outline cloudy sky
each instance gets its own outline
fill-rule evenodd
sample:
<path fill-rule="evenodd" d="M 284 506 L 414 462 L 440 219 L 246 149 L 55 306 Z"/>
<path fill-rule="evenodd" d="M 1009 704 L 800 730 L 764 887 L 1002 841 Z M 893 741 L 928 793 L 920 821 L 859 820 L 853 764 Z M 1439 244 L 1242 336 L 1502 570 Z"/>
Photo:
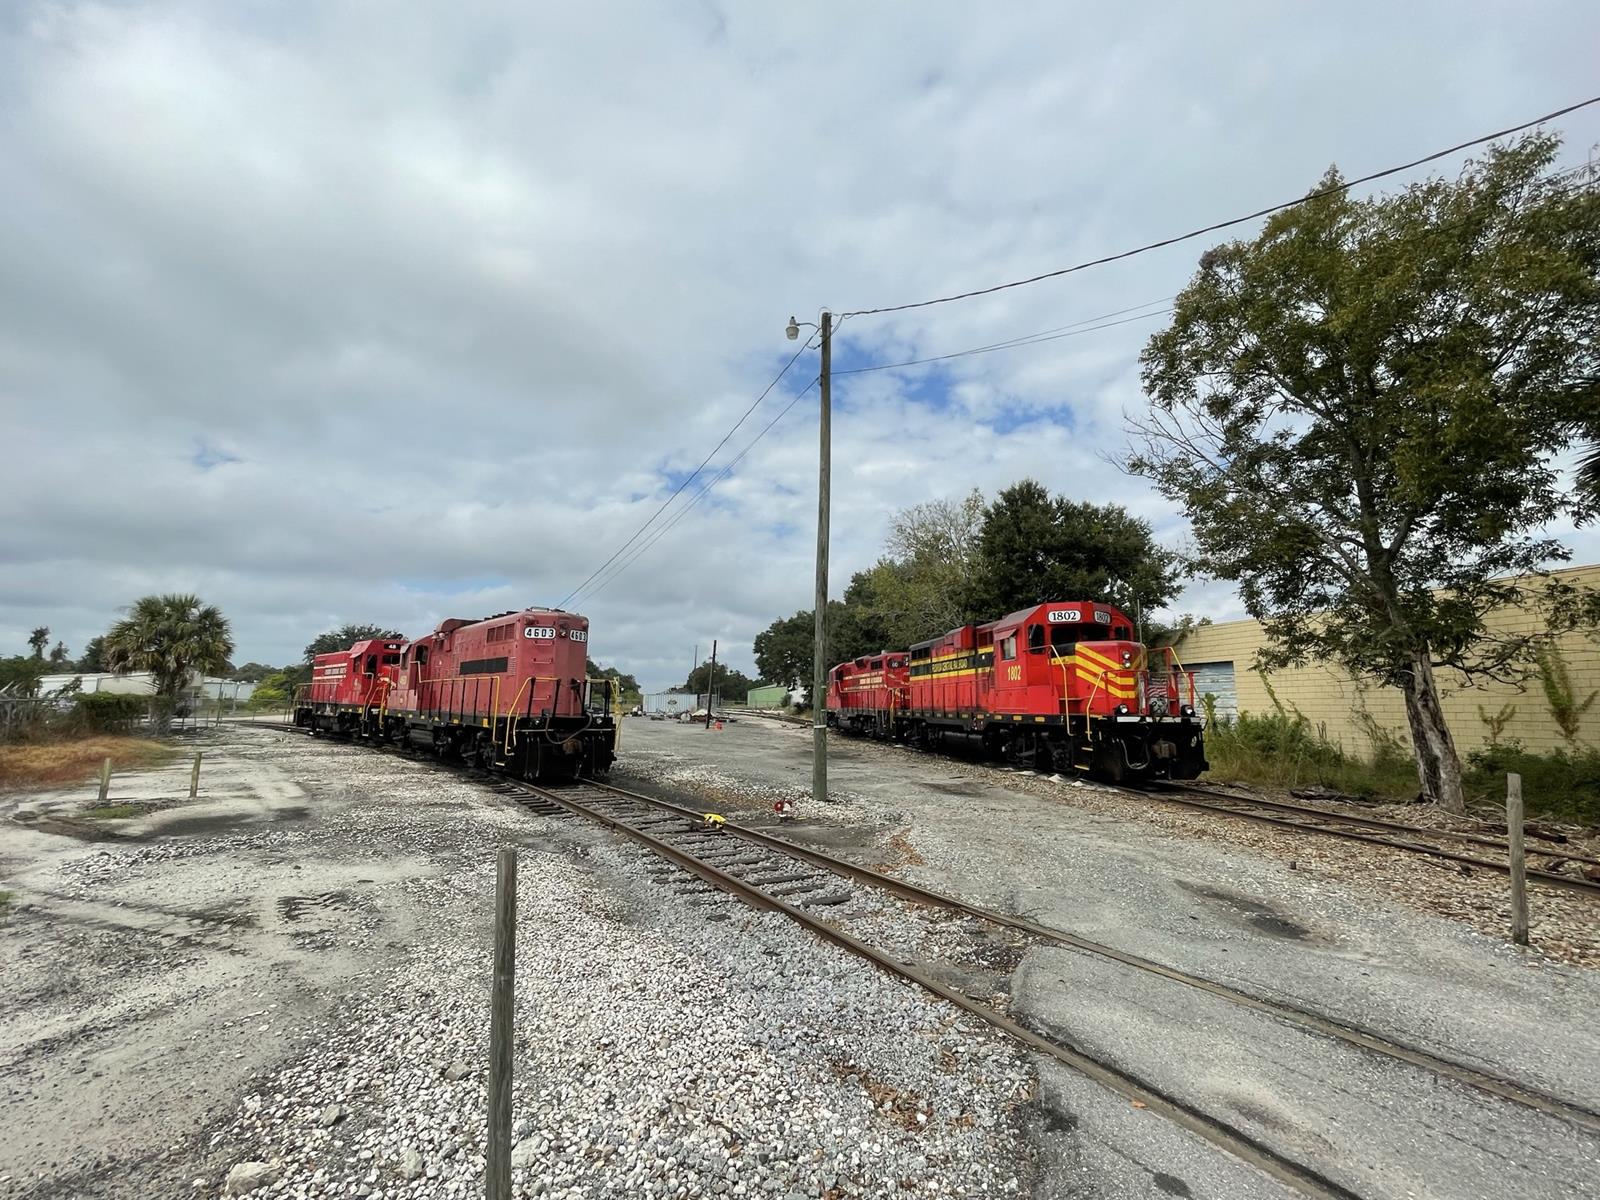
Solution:
<path fill-rule="evenodd" d="M 584 3 L 82 3 L 12 0 L 0 7 L 0 384 L 5 484 L 0 489 L 0 653 L 22 652 L 29 628 L 46 623 L 76 651 L 141 593 L 195 590 L 233 619 L 240 661 L 288 662 L 321 629 L 359 619 L 422 633 L 439 619 L 561 601 L 618 548 L 714 446 L 793 352 L 784 323 L 996 283 L 1124 248 L 1302 193 L 1331 162 L 1360 175 L 1600 92 L 1600 9 L 1592 4 L 1097 5 Z M 1159 317 L 942 366 L 841 377 L 834 392 L 835 588 L 873 559 L 895 508 L 1033 475 L 1069 495 L 1127 503 L 1176 545 L 1184 524 L 1158 497 L 1102 460 L 1123 445 L 1122 411 L 1140 403 L 1136 358 Z M 814 390 L 628 569 L 573 602 L 594 620 L 593 653 L 657 686 L 683 678 L 696 642 L 751 670 L 750 639 L 775 617 L 811 606 L 817 402 Z M 1205 243 L 1194 242 L 1066 279 L 957 305 L 843 324 L 837 367 L 935 355 L 1161 302 L 1182 287 Z M 805 355 L 712 461 L 714 476 L 816 375 L 815 351 Z M 1600 140 L 1600 107 L 1561 121 L 1574 162 Z M 1229 590 L 1197 584 L 1178 607 L 1225 618 L 1239 612 Z M 1600 540 L 1575 538 L 1580 561 L 1600 560 Z"/>

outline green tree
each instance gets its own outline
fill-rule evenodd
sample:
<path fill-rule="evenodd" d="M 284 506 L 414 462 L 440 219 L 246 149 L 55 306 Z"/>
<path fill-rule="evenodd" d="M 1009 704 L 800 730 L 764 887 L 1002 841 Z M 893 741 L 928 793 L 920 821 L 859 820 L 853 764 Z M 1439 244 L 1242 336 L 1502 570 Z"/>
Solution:
<path fill-rule="evenodd" d="M 829 601 L 825 624 L 826 656 L 829 666 L 848 659 L 890 648 L 891 644 L 872 604 L 869 582 L 865 573 L 859 573 L 852 579 L 844 601 Z M 803 610 L 790 617 L 777 620 L 754 639 L 754 655 L 760 677 L 773 683 L 810 689 L 814 646 L 814 610 Z"/>
<path fill-rule="evenodd" d="M 27 642 L 32 650 L 34 659 L 43 659 L 45 655 L 45 649 L 48 644 L 50 635 L 50 627 L 42 626 L 33 629 Z"/>
<path fill-rule="evenodd" d="M 85 646 L 84 651 L 77 664 L 77 670 L 86 673 L 100 673 L 107 669 L 104 664 L 103 655 L 104 637 L 98 636 L 91 639 Z"/>
<path fill-rule="evenodd" d="M 886 644 L 904 646 L 948 630 L 971 620 L 980 563 L 980 547 L 986 508 L 981 492 L 974 490 L 963 498 L 933 500 L 901 511 L 892 518 L 883 558 L 853 583 L 872 611 L 872 620 L 882 630 Z"/>
<path fill-rule="evenodd" d="M 18 655 L 0 658 L 0 694 L 31 696 L 37 693 L 40 680 L 48 668 L 41 658 L 31 655 Z"/>
<path fill-rule="evenodd" d="M 69 668 L 74 665 L 71 659 L 64 642 L 58 640 L 48 657 L 48 664 L 55 669 Z"/>
<path fill-rule="evenodd" d="M 251 708 L 268 709 L 281 707 L 286 704 L 294 686 L 286 672 L 278 671 L 267 674 L 257 681 L 249 702 Z"/>
<path fill-rule="evenodd" d="M 231 674 L 232 679 L 245 682 L 259 682 L 271 675 L 279 672 L 278 668 L 252 661 L 236 668 Z"/>
<path fill-rule="evenodd" d="M 602 666 L 591 659 L 586 659 L 587 674 L 590 678 L 611 680 L 615 683 L 620 701 L 626 704 L 636 703 L 642 699 L 642 690 L 636 678 L 632 674 L 621 672 L 618 668 Z"/>
<path fill-rule="evenodd" d="M 304 652 L 304 662 L 309 664 L 319 655 L 347 649 L 356 642 L 370 639 L 405 640 L 405 635 L 370 624 L 346 624 L 336 629 L 323 633 L 306 646 Z"/>
<path fill-rule="evenodd" d="M 715 680 L 715 691 L 727 703 L 743 703 L 748 691 L 757 686 L 757 682 L 739 671 L 719 662 L 713 675 L 710 662 L 708 658 L 693 670 L 679 690 L 696 693 L 704 693 L 710 690 L 711 680 Z"/>
<path fill-rule="evenodd" d="M 1115 504 L 1099 505 L 1052 496 L 1042 484 L 1028 478 L 1002 491 L 984 514 L 971 610 L 979 619 L 992 619 L 1051 600 L 1100 600 L 1114 605 L 1130 614 L 1163 606 L 1176 594 L 1179 577 L 1175 556 L 1155 543 L 1150 525 Z"/>
<path fill-rule="evenodd" d="M 1537 531 L 1567 507 L 1552 460 L 1562 441 L 1550 432 L 1600 404 L 1595 331 L 1600 325 L 1600 195 L 1561 186 L 1547 177 L 1558 139 L 1542 135 L 1492 149 L 1452 181 L 1429 179 L 1393 196 L 1364 200 L 1336 191 L 1271 217 L 1257 238 L 1211 249 L 1175 305 L 1171 327 L 1153 336 L 1143 355 L 1143 381 L 1153 407 L 1133 424 L 1133 469 L 1186 509 L 1193 525 L 1198 570 L 1239 584 L 1241 598 L 1269 635 L 1261 667 L 1324 659 L 1403 691 L 1422 793 L 1459 812 L 1464 806 L 1460 762 L 1441 707 L 1435 668 L 1523 680 L 1541 635 L 1489 635 L 1484 616 L 1504 604 L 1552 608 L 1570 598 L 1539 569 L 1567 552 Z M 1331 170 L 1317 191 L 1340 183 Z"/>
<path fill-rule="evenodd" d="M 152 717 L 158 727 L 164 727 L 195 672 L 222 671 L 234 648 L 228 622 L 215 606 L 206 605 L 195 595 L 174 594 L 141 598 L 130 608 L 128 616 L 115 623 L 105 636 L 103 653 L 108 666 L 119 674 L 151 672 L 154 686 Z"/>

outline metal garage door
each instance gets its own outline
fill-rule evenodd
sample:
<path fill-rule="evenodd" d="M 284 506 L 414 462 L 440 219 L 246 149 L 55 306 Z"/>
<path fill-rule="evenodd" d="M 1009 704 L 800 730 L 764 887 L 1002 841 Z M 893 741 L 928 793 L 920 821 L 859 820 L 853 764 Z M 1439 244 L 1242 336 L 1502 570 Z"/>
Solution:
<path fill-rule="evenodd" d="M 1218 717 L 1233 717 L 1237 715 L 1238 707 L 1234 662 L 1227 661 L 1210 663 L 1186 664 L 1195 674 L 1195 691 L 1197 698 L 1209 693 L 1215 696 L 1215 712 Z"/>

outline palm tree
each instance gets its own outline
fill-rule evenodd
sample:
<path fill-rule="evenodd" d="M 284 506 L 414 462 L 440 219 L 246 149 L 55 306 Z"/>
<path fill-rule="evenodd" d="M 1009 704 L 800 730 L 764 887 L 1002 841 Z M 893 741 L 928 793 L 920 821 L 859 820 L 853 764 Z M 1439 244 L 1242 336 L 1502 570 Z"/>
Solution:
<path fill-rule="evenodd" d="M 116 622 L 105 635 L 102 654 L 107 667 L 120 675 L 143 670 L 151 673 L 155 691 L 150 716 L 159 728 L 164 728 L 196 671 L 222 671 L 234 649 L 228 622 L 217 607 L 203 604 L 197 596 L 177 594 L 141 598 L 130 608 L 128 616 Z"/>
<path fill-rule="evenodd" d="M 1585 495 L 1591 504 L 1600 506 L 1600 438 L 1588 445 L 1584 456 L 1579 462 L 1576 473 L 1576 484 L 1581 494 Z"/>

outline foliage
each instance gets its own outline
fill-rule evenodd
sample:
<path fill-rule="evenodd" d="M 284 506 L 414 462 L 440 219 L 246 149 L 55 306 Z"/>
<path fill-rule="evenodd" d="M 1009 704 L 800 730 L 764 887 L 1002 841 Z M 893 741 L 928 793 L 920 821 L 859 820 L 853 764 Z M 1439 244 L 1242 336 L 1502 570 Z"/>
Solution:
<path fill-rule="evenodd" d="M 65 668 L 70 668 L 74 666 L 64 642 L 58 640 L 48 655 L 48 663 L 53 669 L 58 670 Z"/>
<path fill-rule="evenodd" d="M 905 646 L 968 621 L 979 572 L 979 549 L 986 508 L 982 494 L 975 489 L 962 499 L 938 499 L 910 507 L 892 517 L 884 555 L 876 565 L 851 582 L 869 597 L 886 645 Z"/>
<path fill-rule="evenodd" d="M 102 693 L 79 693 L 73 697 L 72 723 L 79 731 L 102 733 L 126 729 L 145 715 L 148 706 L 146 697 L 141 695 L 100 692 Z"/>
<path fill-rule="evenodd" d="M 802 610 L 791 617 L 778 620 L 754 639 L 755 662 L 761 678 L 785 686 L 799 685 L 806 690 L 811 688 L 814 641 L 814 610 Z M 845 601 L 830 601 L 826 610 L 825 635 L 828 664 L 882 650 L 892 645 L 870 602 L 870 585 L 863 574 L 857 574 L 847 592 Z"/>
<path fill-rule="evenodd" d="M 1052 496 L 1042 484 L 1028 478 L 1002 491 L 984 513 L 977 577 L 968 608 L 978 619 L 993 619 L 1047 600 L 1102 600 L 1134 616 L 1137 611 L 1163 606 L 1176 593 L 1179 577 L 1174 556 L 1154 543 L 1151 526 L 1115 504 L 1099 505 Z M 937 628 L 925 631 L 917 641 L 944 631 Z"/>
<path fill-rule="evenodd" d="M 616 685 L 618 699 L 625 704 L 639 702 L 642 698 L 642 690 L 636 678 L 632 674 L 621 672 L 618 668 L 602 666 L 591 659 L 586 659 L 587 675 L 591 678 L 612 680 Z"/>
<path fill-rule="evenodd" d="M 704 693 L 711 689 L 711 684 L 714 678 L 715 692 L 726 701 L 743 702 L 748 692 L 760 684 L 737 670 L 718 662 L 713 676 L 709 658 L 690 672 L 686 682 L 677 690 L 695 693 Z"/>
<path fill-rule="evenodd" d="M 205 605 L 194 595 L 172 594 L 142 597 L 131 608 L 128 616 L 115 623 L 105 636 L 104 656 L 110 668 L 120 674 L 142 671 L 151 672 L 154 689 L 152 715 L 159 727 L 176 705 L 195 672 L 222 670 L 234 648 L 227 621 L 215 606 Z"/>
<path fill-rule="evenodd" d="M 252 661 L 236 668 L 229 676 L 232 680 L 244 682 L 258 682 L 279 671 L 276 667 Z"/>
<path fill-rule="evenodd" d="M 1590 692 L 1588 696 L 1580 700 L 1574 688 L 1565 658 L 1552 643 L 1540 647 L 1537 653 L 1537 669 L 1550 712 L 1559 730 L 1568 742 L 1575 741 L 1582 725 L 1582 719 L 1595 702 L 1600 692 Z"/>
<path fill-rule="evenodd" d="M 252 709 L 269 709 L 282 707 L 288 703 L 294 686 L 286 672 L 278 671 L 261 678 L 256 684 L 248 703 Z"/>
<path fill-rule="evenodd" d="M 1432 178 L 1391 197 L 1361 200 L 1339 191 L 1271 217 L 1259 237 L 1210 250 L 1175 306 L 1172 326 L 1153 337 L 1142 355 L 1150 415 L 1133 423 L 1136 448 L 1129 467 L 1185 507 L 1199 548 L 1192 565 L 1208 575 L 1238 582 L 1244 603 L 1268 633 L 1263 666 L 1325 659 L 1404 691 L 1424 791 L 1458 807 L 1460 765 L 1440 708 L 1432 670 L 1442 664 L 1474 677 L 1524 678 L 1540 635 L 1489 637 L 1484 615 L 1510 603 L 1559 611 L 1574 598 L 1540 569 L 1567 552 L 1538 531 L 1572 503 L 1559 489 L 1553 458 L 1562 443 L 1550 433 L 1600 401 L 1593 331 L 1600 317 L 1600 194 L 1572 191 L 1544 178 L 1559 141 L 1544 134 L 1492 149 L 1453 182 Z M 1340 183 L 1332 171 L 1317 188 Z"/>
<path fill-rule="evenodd" d="M 1469 752 L 1467 790 L 1472 799 L 1503 811 L 1507 772 L 1521 775 L 1524 799 L 1530 813 L 1538 812 L 1565 819 L 1593 824 L 1600 823 L 1600 749 L 1575 747 L 1541 755 L 1525 749 L 1514 738 Z"/>
<path fill-rule="evenodd" d="M 104 636 L 98 636 L 91 639 L 85 646 L 84 651 L 77 664 L 77 670 L 83 673 L 93 674 L 107 671 L 103 657 Z"/>
<path fill-rule="evenodd" d="M 47 673 L 47 666 L 40 657 L 18 655 L 0 659 L 0 693 L 27 696 L 36 694 L 41 677 Z"/>
<path fill-rule="evenodd" d="M 32 650 L 34 659 L 43 659 L 45 654 L 45 648 L 48 644 L 51 630 L 48 626 L 41 626 L 33 629 L 28 639 L 28 643 Z"/>
<path fill-rule="evenodd" d="M 304 663 L 309 664 L 319 655 L 347 649 L 356 642 L 371 639 L 396 640 L 407 640 L 403 634 L 374 625 L 351 623 L 321 634 L 304 648 Z"/>
<path fill-rule="evenodd" d="M 1516 714 L 1517 708 L 1516 704 L 1505 703 L 1498 712 L 1492 715 L 1487 712 L 1483 705 L 1477 705 L 1478 716 L 1487 728 L 1490 745 L 1497 744 L 1505 729 Z"/>

